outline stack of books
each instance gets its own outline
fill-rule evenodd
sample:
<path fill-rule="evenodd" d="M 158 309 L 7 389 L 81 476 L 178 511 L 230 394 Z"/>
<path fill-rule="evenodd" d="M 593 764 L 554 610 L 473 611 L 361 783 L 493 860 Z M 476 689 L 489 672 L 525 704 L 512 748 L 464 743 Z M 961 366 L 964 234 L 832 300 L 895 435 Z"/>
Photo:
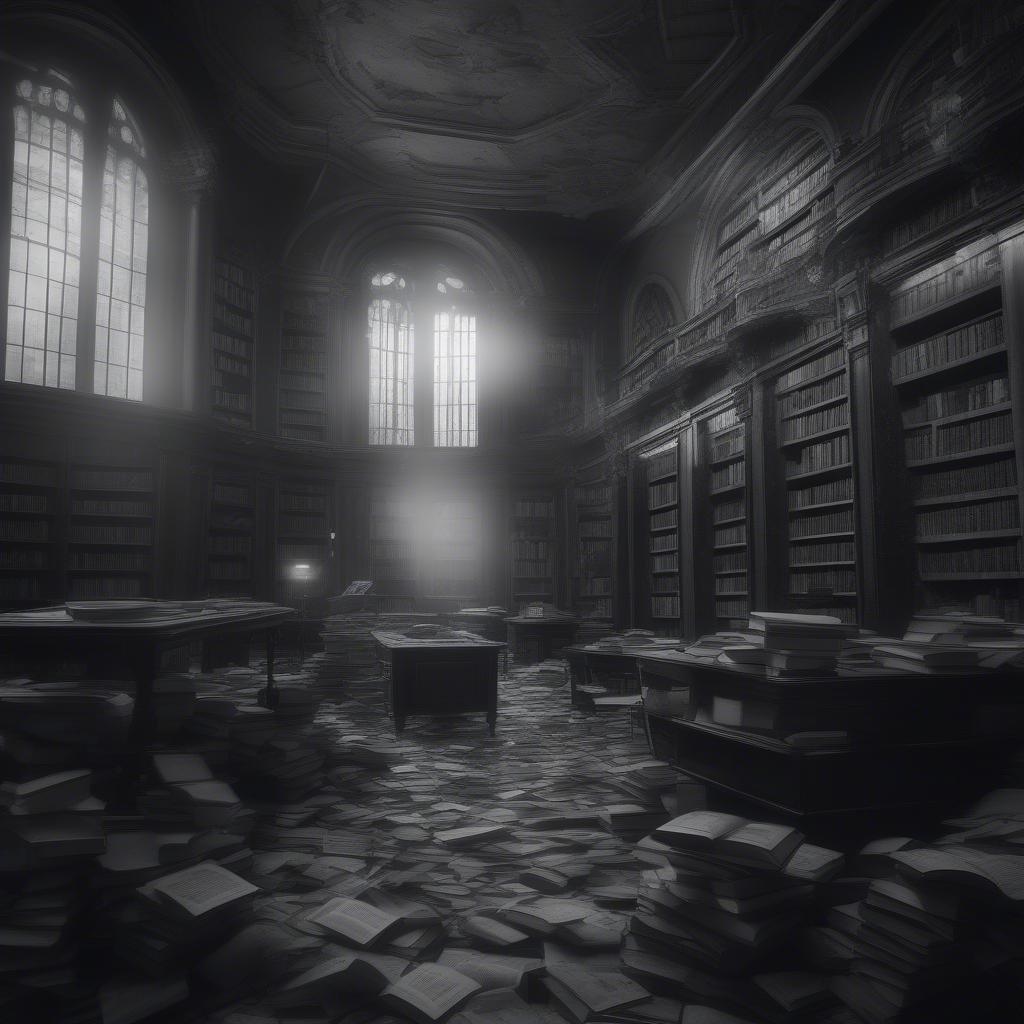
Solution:
<path fill-rule="evenodd" d="M 982 669 L 980 651 L 974 648 L 943 643 L 919 642 L 910 642 L 903 640 L 886 640 L 874 645 L 873 657 L 884 668 L 916 674 L 939 675 L 961 674 Z"/>
<path fill-rule="evenodd" d="M 791 944 L 811 908 L 816 884 L 834 877 L 842 867 L 843 855 L 805 842 L 800 832 L 793 828 L 710 811 L 693 811 L 671 820 L 636 845 L 635 856 L 648 866 L 621 953 L 623 969 L 641 980 L 667 986 L 687 999 L 721 998 L 723 1008 L 749 1007 L 752 999 L 741 983 L 730 984 L 724 976 L 740 976 L 769 968 Z"/>
<path fill-rule="evenodd" d="M 148 973 L 158 974 L 195 960 L 197 956 L 214 948 L 245 922 L 250 913 L 258 887 L 212 860 L 207 860 L 162 876 L 139 887 L 136 892 L 138 914 L 133 924 L 118 936 L 117 951 L 131 965 Z"/>
<path fill-rule="evenodd" d="M 252 830 L 253 812 L 245 807 L 233 788 L 225 781 L 215 778 L 202 755 L 189 753 L 162 753 L 153 756 L 153 773 L 157 784 L 140 797 L 140 809 L 149 822 L 160 829 L 189 831 L 215 829 L 246 836 Z"/>
<path fill-rule="evenodd" d="M 747 642 L 723 647 L 717 658 L 718 663 L 762 674 L 769 678 L 798 678 L 833 673 L 845 639 L 856 633 L 857 629 L 832 616 L 790 613 L 789 612 L 750 612 Z"/>

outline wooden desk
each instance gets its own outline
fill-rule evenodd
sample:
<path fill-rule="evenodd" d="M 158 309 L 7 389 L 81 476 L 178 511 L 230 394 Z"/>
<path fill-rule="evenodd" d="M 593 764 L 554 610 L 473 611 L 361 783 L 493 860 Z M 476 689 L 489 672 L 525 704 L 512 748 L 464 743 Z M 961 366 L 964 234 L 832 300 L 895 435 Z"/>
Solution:
<path fill-rule="evenodd" d="M 620 687 L 620 692 L 625 689 L 625 680 L 637 677 L 637 656 L 634 652 L 599 650 L 593 650 L 587 645 L 573 645 L 560 652 L 569 664 L 570 680 L 570 700 L 573 707 L 577 706 L 581 703 L 578 688 L 583 685 L 595 685 L 595 673 L 619 677 L 624 684 Z"/>
<path fill-rule="evenodd" d="M 655 755 L 730 795 L 763 804 L 792 817 L 861 813 L 967 799 L 992 782 L 1006 741 L 1019 742 L 1010 726 L 1006 735 L 975 735 L 973 728 L 984 707 L 1006 708 L 1006 722 L 1020 721 L 1024 694 L 1021 674 L 1002 672 L 933 676 L 880 672 L 870 675 L 840 672 L 811 679 L 774 680 L 679 655 L 661 653 L 642 656 L 640 666 L 645 685 L 655 682 L 689 686 L 690 698 L 688 714 L 674 717 L 645 710 L 646 727 Z M 710 722 L 709 709 L 715 696 L 760 702 L 774 707 L 779 725 L 773 733 L 740 730 Z M 785 734 L 811 729 L 848 731 L 850 745 L 823 750 L 800 749 L 784 741 Z"/>
<path fill-rule="evenodd" d="M 267 705 L 276 706 L 277 694 L 274 682 L 274 629 L 295 615 L 294 609 L 254 602 L 251 607 L 176 611 L 168 609 L 167 614 L 134 620 L 82 621 L 73 619 L 63 606 L 0 614 L 0 643 L 10 657 L 32 659 L 41 665 L 56 659 L 83 658 L 96 669 L 119 664 L 128 668 L 136 685 L 129 746 L 124 765 L 123 781 L 126 799 L 142 771 L 145 752 L 152 735 L 153 688 L 163 651 L 196 640 L 237 634 L 264 632 L 267 658 Z"/>
<path fill-rule="evenodd" d="M 402 732 L 407 715 L 447 715 L 471 712 L 486 712 L 490 734 L 494 736 L 497 716 L 497 675 L 498 655 L 506 645 L 467 633 L 445 638 L 411 638 L 397 632 L 375 631 L 371 633 L 388 679 L 386 695 L 396 735 Z"/>
<path fill-rule="evenodd" d="M 508 631 L 508 642 L 515 660 L 520 664 L 531 664 L 561 655 L 563 648 L 572 645 L 579 625 L 576 619 L 569 617 L 532 618 L 521 616 L 505 618 Z"/>

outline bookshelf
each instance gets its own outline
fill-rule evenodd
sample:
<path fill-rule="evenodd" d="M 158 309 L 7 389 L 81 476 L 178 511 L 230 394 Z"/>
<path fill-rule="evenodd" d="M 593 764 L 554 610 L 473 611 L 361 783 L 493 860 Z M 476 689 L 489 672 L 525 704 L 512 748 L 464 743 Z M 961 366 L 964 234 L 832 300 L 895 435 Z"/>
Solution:
<path fill-rule="evenodd" d="M 574 553 L 572 573 L 573 607 L 580 620 L 603 624 L 614 620 L 615 524 L 615 490 L 613 482 L 600 463 L 584 469 L 573 489 L 574 523 Z"/>
<path fill-rule="evenodd" d="M 291 294 L 286 296 L 283 308 L 278 400 L 279 406 L 279 430 L 282 437 L 321 442 L 326 436 L 326 396 L 327 340 L 326 306 L 323 300 L 313 295 Z"/>
<path fill-rule="evenodd" d="M 214 265 L 213 302 L 213 326 L 211 338 L 211 407 L 215 417 L 233 425 L 252 428 L 256 295 L 255 276 L 251 270 L 223 258 L 216 258 Z"/>
<path fill-rule="evenodd" d="M 1022 553 L 1014 420 L 1001 299 L 998 250 L 986 248 L 924 272 L 894 289 L 890 297 L 891 379 L 899 405 L 903 431 L 902 446 L 912 512 L 912 530 L 916 567 L 915 606 L 921 608 L 952 606 L 1017 619 L 1021 615 Z"/>
<path fill-rule="evenodd" d="M 785 483 L 787 526 L 786 595 L 789 605 L 818 614 L 833 615 L 847 622 L 857 622 L 857 563 L 848 369 L 845 348 L 840 344 L 827 345 L 777 377 L 774 386 L 776 411 L 775 438 L 781 458 Z"/>
<path fill-rule="evenodd" d="M 745 628 L 750 608 L 749 592 L 750 588 L 748 534 L 746 428 L 733 405 L 699 421 L 698 485 L 703 488 L 703 499 L 697 512 L 704 521 L 700 523 L 701 535 L 705 542 L 697 553 L 699 563 L 698 582 L 705 581 L 703 594 L 699 595 L 701 629 Z"/>
<path fill-rule="evenodd" d="M 388 489 L 378 488 L 371 491 L 369 515 L 370 561 L 370 577 L 374 582 L 375 604 L 379 612 L 408 612 L 414 610 L 417 584 L 417 564 L 415 546 L 415 509 L 412 501 Z"/>
<path fill-rule="evenodd" d="M 210 483 L 209 504 L 207 524 L 205 593 L 209 596 L 226 597 L 255 596 L 255 572 L 254 557 L 256 525 L 256 514 L 254 488 L 249 480 L 230 474 L 214 472 Z"/>
<path fill-rule="evenodd" d="M 429 611 L 456 611 L 463 606 L 479 604 L 481 587 L 482 519 L 478 504 L 469 498 L 437 499 L 430 503 L 426 546 L 420 557 L 420 589 Z"/>
<path fill-rule="evenodd" d="M 516 610 L 532 601 L 556 602 L 555 574 L 556 530 L 556 503 L 553 495 L 528 491 L 513 495 L 510 519 L 510 609 Z"/>
<path fill-rule="evenodd" d="M 680 604 L 679 541 L 679 458 L 678 441 L 674 439 L 669 443 L 642 454 L 641 458 L 644 471 L 648 530 L 647 577 L 649 600 L 649 615 L 655 627 L 673 633 L 678 632 L 681 609 Z"/>
<path fill-rule="evenodd" d="M 65 561 L 68 598 L 78 600 L 135 598 L 155 595 L 154 564 L 157 498 L 155 467 L 151 462 L 141 459 L 78 458 L 71 461 L 68 470 L 68 500 L 67 551 Z"/>
<path fill-rule="evenodd" d="M 58 509 L 63 485 L 63 466 L 55 461 L 0 454 L 0 607 L 7 609 L 31 606 L 62 594 L 62 589 L 58 586 L 56 562 Z"/>
<path fill-rule="evenodd" d="M 546 428 L 565 427 L 582 414 L 584 398 L 584 370 L 585 356 L 584 347 L 577 337 L 546 337 L 541 344 L 534 408 L 542 416 Z"/>
<path fill-rule="evenodd" d="M 332 504 L 333 488 L 329 482 L 294 480 L 285 480 L 278 483 L 276 505 L 277 513 L 276 551 L 280 598 L 287 604 L 297 604 L 309 598 L 319 598 L 326 594 L 331 583 L 330 574 L 331 532 L 333 528 Z M 306 582 L 296 578 L 296 565 L 308 565 L 312 577 Z"/>

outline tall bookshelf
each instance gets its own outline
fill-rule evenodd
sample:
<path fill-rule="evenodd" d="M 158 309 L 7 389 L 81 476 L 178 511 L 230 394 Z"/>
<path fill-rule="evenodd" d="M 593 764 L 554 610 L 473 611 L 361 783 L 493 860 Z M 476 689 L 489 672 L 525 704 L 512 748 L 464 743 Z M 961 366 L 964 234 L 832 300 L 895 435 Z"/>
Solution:
<path fill-rule="evenodd" d="M 681 609 L 680 604 L 679 541 L 679 460 L 678 441 L 674 439 L 669 443 L 642 455 L 645 471 L 646 487 L 645 492 L 648 517 L 648 573 L 649 615 L 656 629 L 672 633 L 678 632 Z"/>
<path fill-rule="evenodd" d="M 776 421 L 775 436 L 782 458 L 786 488 L 788 540 L 786 566 L 787 596 L 790 605 L 813 613 L 833 615 L 850 623 L 857 621 L 857 564 L 854 510 L 854 492 L 848 370 L 845 350 L 841 343 L 826 346 L 780 375 L 775 382 Z"/>
<path fill-rule="evenodd" d="M 997 248 L 983 248 L 950 265 L 944 264 L 918 275 L 892 291 L 890 306 L 890 329 L 893 348 L 890 371 L 902 415 L 904 460 L 912 505 L 916 570 L 916 604 L 918 608 L 956 607 L 1018 620 L 1021 613 L 1022 562 L 1020 512 L 1012 403 L 1002 311 L 1000 262 Z"/>
<path fill-rule="evenodd" d="M 157 498 L 155 466 L 146 459 L 72 458 L 68 471 L 68 512 L 66 568 L 68 598 L 84 600 L 152 597 L 155 592 L 154 568 Z"/>
<path fill-rule="evenodd" d="M 610 623 L 614 620 L 615 516 L 614 485 L 600 464 L 583 471 L 573 491 L 575 546 L 572 575 L 573 595 L 573 607 L 580 619 L 595 625 Z"/>
<path fill-rule="evenodd" d="M 746 628 L 750 608 L 749 586 L 746 429 L 735 408 L 730 406 L 698 422 L 699 447 L 698 482 L 706 499 L 696 511 L 702 519 L 701 534 L 705 541 L 695 553 L 698 567 L 697 583 L 704 581 L 704 591 L 698 598 L 700 629 Z"/>
<path fill-rule="evenodd" d="M 214 473 L 210 483 L 206 546 L 206 594 L 210 596 L 238 597 L 255 595 L 255 574 L 254 553 L 256 526 L 256 513 L 254 489 L 250 481 L 227 473 Z"/>
<path fill-rule="evenodd" d="M 555 602 L 556 506 L 554 495 L 527 491 L 513 495 L 510 520 L 510 553 L 511 607 L 515 609 L 532 601 Z"/>
<path fill-rule="evenodd" d="M 420 590 L 429 610 L 452 611 L 479 602 L 481 593 L 482 520 L 478 503 L 468 498 L 447 498 L 431 501 L 424 548 L 418 559 Z"/>
<path fill-rule="evenodd" d="M 295 604 L 326 595 L 330 581 L 331 532 L 334 528 L 332 512 L 332 487 L 329 483 L 316 481 L 288 480 L 279 482 L 276 501 L 277 513 L 276 551 L 279 592 L 286 603 Z M 298 566 L 309 566 L 300 572 L 312 575 L 308 581 L 300 580 Z"/>
<path fill-rule="evenodd" d="M 415 545 L 415 509 L 410 499 L 386 488 L 376 488 L 371 492 L 369 512 L 370 576 L 374 583 L 375 604 L 379 612 L 405 612 L 414 610 L 417 585 L 417 565 Z"/>
<path fill-rule="evenodd" d="M 255 322 L 256 296 L 255 277 L 252 271 L 227 259 L 217 258 L 215 262 L 213 290 L 213 320 L 211 362 L 211 407 L 215 417 L 231 424 L 244 427 L 252 427 L 253 386 L 255 347 Z"/>
<path fill-rule="evenodd" d="M 62 595 L 64 589 L 59 585 L 57 567 L 57 520 L 63 485 L 63 466 L 56 461 L 0 454 L 0 608 L 15 608 L 31 606 Z"/>
<path fill-rule="evenodd" d="M 541 344 L 539 370 L 536 386 L 534 408 L 538 410 L 547 427 L 565 427 L 582 414 L 584 398 L 584 374 L 585 356 L 584 347 L 579 338 L 569 336 L 547 337 Z"/>
<path fill-rule="evenodd" d="M 292 294 L 285 299 L 282 317 L 281 349 L 279 379 L 279 431 L 282 436 L 301 440 L 322 441 L 326 436 L 326 403 L 327 335 L 326 304 L 321 298 L 312 295 Z"/>

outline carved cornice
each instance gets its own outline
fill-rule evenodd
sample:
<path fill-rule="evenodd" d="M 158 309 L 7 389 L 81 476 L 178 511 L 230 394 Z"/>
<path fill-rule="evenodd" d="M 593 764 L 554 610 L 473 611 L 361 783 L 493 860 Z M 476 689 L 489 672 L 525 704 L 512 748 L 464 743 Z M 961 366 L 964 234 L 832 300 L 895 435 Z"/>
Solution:
<path fill-rule="evenodd" d="M 165 185 L 174 191 L 181 193 L 200 196 L 210 194 L 215 191 L 217 179 L 217 162 L 215 152 L 209 144 L 196 146 L 182 147 L 167 153 L 157 166 L 158 177 Z"/>

